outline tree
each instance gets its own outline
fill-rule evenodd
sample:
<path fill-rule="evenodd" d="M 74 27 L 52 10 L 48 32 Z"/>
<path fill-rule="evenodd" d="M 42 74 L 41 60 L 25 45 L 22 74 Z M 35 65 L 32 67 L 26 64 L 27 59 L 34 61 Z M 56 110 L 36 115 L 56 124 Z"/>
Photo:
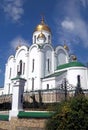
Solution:
<path fill-rule="evenodd" d="M 64 102 L 59 105 L 58 106 L 55 112 L 52 116 L 52 118 L 48 119 L 47 123 L 46 124 L 46 130 L 84 130 L 88 129 L 88 99 L 81 95 L 76 97 L 72 99 L 71 99 L 68 101 Z"/>

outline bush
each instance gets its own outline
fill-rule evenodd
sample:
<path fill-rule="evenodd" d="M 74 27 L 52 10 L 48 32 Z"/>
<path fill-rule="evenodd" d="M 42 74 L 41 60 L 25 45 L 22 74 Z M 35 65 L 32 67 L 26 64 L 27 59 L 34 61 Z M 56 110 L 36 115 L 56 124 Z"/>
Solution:
<path fill-rule="evenodd" d="M 71 99 L 68 101 L 61 103 L 58 105 L 56 111 L 55 109 L 55 113 L 52 117 L 52 118 L 47 121 L 46 126 L 46 130 L 84 130 L 88 129 L 88 99 L 81 95 L 80 95 L 76 97 Z"/>

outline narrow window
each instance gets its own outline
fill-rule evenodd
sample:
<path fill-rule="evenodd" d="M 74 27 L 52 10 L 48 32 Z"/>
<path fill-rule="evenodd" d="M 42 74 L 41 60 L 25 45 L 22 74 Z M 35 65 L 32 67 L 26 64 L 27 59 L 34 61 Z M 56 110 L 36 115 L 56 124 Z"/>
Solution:
<path fill-rule="evenodd" d="M 32 92 L 34 89 L 34 78 L 32 78 Z"/>
<path fill-rule="evenodd" d="M 36 36 L 34 36 L 34 43 L 36 43 Z"/>
<path fill-rule="evenodd" d="M 20 74 L 21 76 L 22 72 L 22 60 L 20 60 L 18 65 L 17 66 L 17 74 Z"/>
<path fill-rule="evenodd" d="M 19 69 L 19 65 L 17 65 L 17 75 L 20 70 Z"/>
<path fill-rule="evenodd" d="M 50 35 L 48 35 L 48 43 L 50 43 Z"/>
<path fill-rule="evenodd" d="M 32 73 L 34 70 L 34 64 L 35 60 L 33 58 L 32 63 Z"/>
<path fill-rule="evenodd" d="M 23 75 L 25 72 L 25 63 L 23 63 Z"/>
<path fill-rule="evenodd" d="M 22 74 L 22 60 L 20 60 L 20 74 Z"/>
<path fill-rule="evenodd" d="M 9 80 L 11 78 L 11 74 L 12 68 L 10 68 L 9 76 Z"/>
<path fill-rule="evenodd" d="M 8 89 L 8 94 L 10 94 L 10 83 Z"/>
<path fill-rule="evenodd" d="M 49 88 L 49 84 L 47 84 L 47 91 Z"/>
<path fill-rule="evenodd" d="M 47 62 L 48 66 L 47 65 L 48 68 L 48 73 L 50 69 L 50 60 L 49 59 L 47 60 L 48 64 Z"/>
<path fill-rule="evenodd" d="M 2 94 L 3 96 L 3 91 Z"/>

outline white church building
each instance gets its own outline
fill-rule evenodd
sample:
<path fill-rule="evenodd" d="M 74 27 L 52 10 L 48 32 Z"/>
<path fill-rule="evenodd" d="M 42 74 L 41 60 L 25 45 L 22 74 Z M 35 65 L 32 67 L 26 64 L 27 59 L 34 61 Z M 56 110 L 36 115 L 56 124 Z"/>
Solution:
<path fill-rule="evenodd" d="M 80 84 L 83 90 L 87 90 L 88 88 L 88 70 L 86 66 L 81 63 L 77 61 L 77 59 L 75 55 L 70 55 L 68 46 L 65 43 L 62 47 L 62 45 L 58 45 L 58 46 L 54 48 L 52 45 L 52 35 L 51 30 L 47 24 L 46 26 L 46 24 L 43 18 L 42 17 L 40 24 L 35 27 L 32 38 L 32 42 L 31 46 L 21 45 L 21 44 L 17 46 L 15 55 L 11 55 L 8 59 L 6 64 L 5 73 L 4 88 L 0 90 L 0 95 L 5 94 L 5 95 L 12 94 L 13 94 L 13 92 L 12 79 L 18 75 L 19 74 L 21 75 L 19 76 L 25 79 L 26 79 L 25 87 L 24 88 L 24 92 L 35 92 L 35 93 L 40 90 L 49 96 L 50 93 L 54 94 L 55 91 L 54 90 L 61 90 L 62 85 L 64 84 L 64 80 L 66 80 L 67 88 L 68 90 L 73 91 L 74 91 L 77 86 L 78 80 L 77 82 L 77 77 L 79 74 L 80 78 Z M 53 90 L 53 91 L 49 91 L 49 90 Z"/>

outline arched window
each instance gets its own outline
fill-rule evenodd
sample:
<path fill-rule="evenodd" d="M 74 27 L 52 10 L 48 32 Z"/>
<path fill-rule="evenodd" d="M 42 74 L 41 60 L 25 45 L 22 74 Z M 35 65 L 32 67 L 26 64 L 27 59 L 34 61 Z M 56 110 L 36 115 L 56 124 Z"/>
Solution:
<path fill-rule="evenodd" d="M 49 88 L 49 84 L 47 84 L 47 91 Z"/>
<path fill-rule="evenodd" d="M 50 70 L 50 59 L 48 57 L 47 62 L 47 69 L 49 73 Z"/>
<path fill-rule="evenodd" d="M 9 80 L 11 78 L 12 68 L 10 68 L 9 76 Z"/>
<path fill-rule="evenodd" d="M 66 53 L 62 50 L 60 49 L 58 52 L 57 57 L 58 65 L 65 64 L 66 62 Z"/>
<path fill-rule="evenodd" d="M 48 43 L 50 43 L 50 35 L 48 35 Z"/>
<path fill-rule="evenodd" d="M 19 65 L 17 65 L 17 74 L 20 74 L 21 76 L 22 72 L 22 60 L 20 60 L 19 63 Z"/>
<path fill-rule="evenodd" d="M 20 60 L 20 74 L 22 74 L 22 60 Z"/>
<path fill-rule="evenodd" d="M 35 60 L 33 58 L 32 63 L 32 73 L 34 70 Z"/>
<path fill-rule="evenodd" d="M 34 78 L 32 78 L 32 92 L 34 89 Z"/>
<path fill-rule="evenodd" d="M 25 63 L 23 63 L 23 75 L 25 72 Z"/>
<path fill-rule="evenodd" d="M 34 37 L 34 43 L 36 43 L 36 34 Z"/>
<path fill-rule="evenodd" d="M 17 66 L 17 74 L 23 75 L 22 74 L 24 75 L 25 73 L 25 62 L 24 62 L 21 60 L 20 60 L 18 65 Z"/>
<path fill-rule="evenodd" d="M 8 94 L 10 94 L 10 84 L 9 82 L 8 90 Z"/>

